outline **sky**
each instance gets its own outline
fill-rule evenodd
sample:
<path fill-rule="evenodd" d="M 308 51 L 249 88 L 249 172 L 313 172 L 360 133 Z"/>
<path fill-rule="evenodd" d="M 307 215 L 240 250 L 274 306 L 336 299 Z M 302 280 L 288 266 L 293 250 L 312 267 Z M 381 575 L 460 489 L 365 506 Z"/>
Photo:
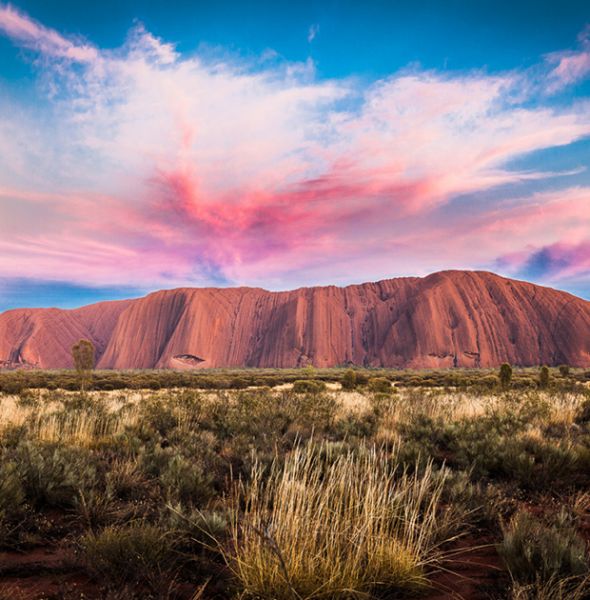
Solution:
<path fill-rule="evenodd" d="M 257 286 L 277 290 L 309 285 L 344 285 L 401 276 L 421 276 L 444 269 L 481 269 L 566 290 L 590 300 L 590 4 L 586 1 L 427 1 L 203 2 L 188 0 L 23 1 L 9 4 L 0 1 L 0 310 L 25 306 L 73 307 L 96 301 L 138 296 L 157 289 L 185 286 Z"/>

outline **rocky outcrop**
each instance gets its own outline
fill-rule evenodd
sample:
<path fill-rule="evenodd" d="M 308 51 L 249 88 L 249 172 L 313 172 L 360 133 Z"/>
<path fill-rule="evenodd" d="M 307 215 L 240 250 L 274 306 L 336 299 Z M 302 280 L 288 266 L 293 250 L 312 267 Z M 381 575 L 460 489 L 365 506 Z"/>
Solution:
<path fill-rule="evenodd" d="M 562 364 L 590 366 L 590 303 L 567 293 L 483 272 L 445 271 L 422 278 L 400 278 L 344 287 L 313 287 L 284 292 L 270 292 L 257 288 L 185 288 L 157 292 L 137 300 L 101 303 L 74 310 L 42 309 L 13 310 L 0 315 L 0 361 L 46 368 L 71 367 L 70 348 L 75 341 L 86 337 L 96 345 L 99 368 L 201 368 L 226 366 L 275 367 L 355 365 L 417 368 L 495 366 L 505 361 L 517 365 Z"/>

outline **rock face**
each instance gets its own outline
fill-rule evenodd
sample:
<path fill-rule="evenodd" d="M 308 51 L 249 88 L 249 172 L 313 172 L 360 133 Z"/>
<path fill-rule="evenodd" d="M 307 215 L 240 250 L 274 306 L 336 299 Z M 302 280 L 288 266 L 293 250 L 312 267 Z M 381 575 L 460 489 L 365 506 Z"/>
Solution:
<path fill-rule="evenodd" d="M 445 271 L 422 278 L 401 278 L 339 288 L 334 286 L 306 288 L 285 292 L 269 292 L 259 288 L 199 289 L 186 288 L 157 292 L 137 300 L 100 303 L 74 310 L 30 309 L 8 311 L 0 315 L 0 364 L 55 368 L 71 367 L 70 347 L 80 338 L 91 339 L 97 348 L 98 368 L 200 368 L 229 366 L 276 367 L 356 365 L 416 368 L 494 366 L 506 361 L 516 365 L 561 364 L 590 367 L 590 303 L 567 293 L 482 272 Z"/>

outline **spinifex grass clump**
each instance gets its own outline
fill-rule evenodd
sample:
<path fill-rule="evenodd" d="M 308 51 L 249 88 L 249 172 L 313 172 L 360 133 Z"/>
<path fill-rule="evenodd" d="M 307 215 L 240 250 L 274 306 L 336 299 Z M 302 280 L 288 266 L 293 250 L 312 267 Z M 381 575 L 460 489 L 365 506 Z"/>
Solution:
<path fill-rule="evenodd" d="M 161 591 L 178 559 L 174 552 L 172 537 L 153 525 L 138 522 L 127 526 L 107 527 L 97 534 L 89 533 L 81 539 L 80 545 L 90 570 L 101 576 L 108 577 L 108 584 L 140 583 L 155 591 Z"/>
<path fill-rule="evenodd" d="M 516 512 L 504 533 L 504 539 L 498 550 L 513 577 L 517 582 L 528 583 L 541 582 L 546 583 L 557 580 L 578 577 L 582 578 L 590 575 L 590 563 L 585 542 L 577 533 L 574 527 L 564 519 L 563 514 L 549 527 L 526 512 Z"/>
<path fill-rule="evenodd" d="M 437 543 L 448 524 L 439 503 L 446 475 L 434 472 L 430 464 L 419 476 L 396 472 L 389 459 L 375 450 L 331 456 L 327 449 L 310 446 L 306 449 L 296 448 L 283 462 L 275 461 L 266 479 L 261 469 L 254 468 L 251 482 L 245 493 L 245 510 L 240 511 L 237 497 L 232 534 L 232 551 L 226 557 L 247 596 L 270 599 L 359 597 L 379 591 L 416 589 L 426 585 L 424 567 L 435 560 Z"/>
<path fill-rule="evenodd" d="M 563 510 L 549 526 L 525 511 L 519 511 L 513 516 L 508 526 L 504 527 L 504 538 L 498 552 L 504 560 L 513 581 L 512 600 L 582 600 L 590 597 L 590 559 L 585 541 L 580 537 L 569 516 Z"/>

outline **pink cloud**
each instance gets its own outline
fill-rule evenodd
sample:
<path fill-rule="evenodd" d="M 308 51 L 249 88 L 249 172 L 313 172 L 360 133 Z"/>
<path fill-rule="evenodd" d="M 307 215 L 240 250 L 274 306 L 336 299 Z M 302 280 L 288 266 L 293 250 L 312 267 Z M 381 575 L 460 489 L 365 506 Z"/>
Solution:
<path fill-rule="evenodd" d="M 37 23 L 27 16 L 22 14 L 9 5 L 0 5 L 0 30 L 16 42 L 45 55 L 67 59 L 80 62 L 87 62 L 95 60 L 99 55 L 97 50 L 88 44 L 77 44 L 65 38 L 55 31 Z"/>
<path fill-rule="evenodd" d="M 590 24 L 579 36 L 580 49 L 577 51 L 566 51 L 553 53 L 547 56 L 548 63 L 555 65 L 549 73 L 549 82 L 548 89 L 551 93 L 557 91 L 566 86 L 576 83 L 590 75 Z"/>
<path fill-rule="evenodd" d="M 63 277 L 79 282 L 152 286 L 208 283 L 212 275 L 231 282 L 282 287 L 304 282 L 360 280 L 448 267 L 480 266 L 532 244 L 550 245 L 588 225 L 588 190 L 569 188 L 559 194 L 531 194 L 453 218 L 443 216 L 444 209 L 458 197 L 558 175 L 549 171 L 517 171 L 506 166 L 514 159 L 538 150 L 565 145 L 590 135 L 590 111 L 584 101 L 554 109 L 535 102 L 517 103 L 513 95 L 527 74 L 509 73 L 492 76 L 482 72 L 447 74 L 418 70 L 402 72 L 363 87 L 353 80 L 317 81 L 312 63 L 259 66 L 234 59 L 210 63 L 197 56 L 185 57 L 138 25 L 120 49 L 106 51 L 69 39 L 8 7 L 0 7 L 0 28 L 19 45 L 39 51 L 45 58 L 38 66 L 52 87 L 45 111 L 27 112 L 0 98 L 0 217 L 12 225 L 0 230 L 0 276 Z M 33 214 L 46 222 L 42 236 Z"/>
<path fill-rule="evenodd" d="M 502 256 L 498 259 L 498 263 L 512 272 L 527 277 L 532 277 L 547 283 L 558 283 L 579 278 L 587 278 L 590 274 L 590 240 L 585 240 L 578 243 L 573 243 L 566 241 L 558 241 L 552 244 L 544 246 L 534 246 Z"/>

